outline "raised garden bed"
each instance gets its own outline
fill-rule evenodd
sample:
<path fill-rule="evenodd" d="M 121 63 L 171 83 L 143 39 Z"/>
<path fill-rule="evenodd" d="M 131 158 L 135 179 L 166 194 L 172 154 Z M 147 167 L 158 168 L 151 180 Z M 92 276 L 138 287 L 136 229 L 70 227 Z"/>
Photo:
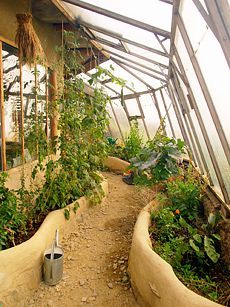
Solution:
<path fill-rule="evenodd" d="M 21 244 L 0 252 L 0 305 L 7 306 L 14 306 L 32 290 L 37 288 L 42 278 L 42 271 L 43 253 L 51 244 L 54 238 L 55 231 L 58 227 L 61 237 L 63 236 L 76 226 L 77 218 L 81 216 L 81 214 L 89 208 L 89 202 L 86 197 L 82 197 L 77 200 L 79 207 L 75 215 L 74 210 L 76 202 L 75 202 L 62 209 L 56 210 L 48 214 L 41 226 L 32 238 Z M 105 196 L 108 192 L 108 184 L 106 180 L 101 183 Z M 71 213 L 68 220 L 65 218 L 64 211 L 67 209 Z"/>
<path fill-rule="evenodd" d="M 149 236 L 149 228 L 151 225 L 151 221 L 150 214 L 152 207 L 157 206 L 157 202 L 153 201 L 143 209 L 139 215 L 135 226 L 129 260 L 129 273 L 133 289 L 138 301 L 142 306 L 167 307 L 175 306 L 180 307 L 213 307 L 222 306 L 203 297 L 188 289 L 176 276 L 172 267 L 153 250 L 152 243 Z"/>

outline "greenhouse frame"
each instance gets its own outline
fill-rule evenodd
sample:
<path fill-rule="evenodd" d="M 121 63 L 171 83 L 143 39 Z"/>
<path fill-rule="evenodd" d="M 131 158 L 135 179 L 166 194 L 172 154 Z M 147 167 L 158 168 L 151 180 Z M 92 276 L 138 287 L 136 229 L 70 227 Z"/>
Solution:
<path fill-rule="evenodd" d="M 0 0 L 0 238 L 0 306 L 80 306 L 86 304 L 101 306 L 208 307 L 229 306 L 230 298 L 229 280 L 230 256 L 230 127 L 229 123 L 230 49 L 230 0 L 109 0 Z"/>
<path fill-rule="evenodd" d="M 74 31 L 78 37 L 82 37 L 78 50 L 84 58 L 82 64 L 85 70 L 79 75 L 87 81 L 95 70 L 94 66 L 99 65 L 105 68 L 113 66 L 115 75 L 127 80 L 123 92 L 124 106 L 121 105 L 121 88 L 111 83 L 110 79 L 98 81 L 103 89 L 112 97 L 108 109 L 111 117 L 110 122 L 110 130 L 113 136 L 123 139 L 129 130 L 130 122 L 133 117 L 137 118 L 141 131 L 146 139 L 153 137 L 161 119 L 165 118 L 166 128 L 166 133 L 170 136 L 184 139 L 191 153 L 193 161 L 203 175 L 207 177 L 211 187 L 223 203 L 227 216 L 229 212 L 230 182 L 229 162 L 230 158 L 229 143 L 230 137 L 227 110 L 229 110 L 228 101 L 229 69 L 229 6 L 228 1 L 197 1 L 155 1 L 150 5 L 148 1 L 144 1 L 142 15 L 138 10 L 138 4 L 133 4 L 113 3 L 97 6 L 88 2 L 75 0 L 53 1 L 32 1 L 32 12 L 35 18 L 55 28 L 58 35 L 63 29 Z M 2 128 L 2 170 L 16 166 L 18 162 L 7 166 L 7 156 L 8 152 L 5 131 L 7 124 L 3 121 L 9 121 L 8 115 L 4 113 L 4 88 L 1 80 Z M 8 37 L 2 31 L 1 36 L 1 57 L 3 61 L 8 51 L 4 49 L 4 44 L 12 42 L 12 37 Z M 8 69 L 1 65 L 1 79 L 4 83 L 4 76 Z M 22 95 L 28 100 L 30 89 L 25 89 Z M 153 5 L 151 14 L 146 14 L 149 6 Z M 45 87 L 45 70 L 42 81 Z M 18 96 L 18 108 L 20 108 L 20 97 Z M 15 91 L 19 92 L 20 85 L 18 80 L 18 87 Z M 26 154 L 24 148 L 22 148 L 22 155 Z M 46 123 L 48 131 L 48 117 Z M 125 14 L 126 9 L 130 14 Z M 21 147 L 25 146 L 21 141 Z"/>

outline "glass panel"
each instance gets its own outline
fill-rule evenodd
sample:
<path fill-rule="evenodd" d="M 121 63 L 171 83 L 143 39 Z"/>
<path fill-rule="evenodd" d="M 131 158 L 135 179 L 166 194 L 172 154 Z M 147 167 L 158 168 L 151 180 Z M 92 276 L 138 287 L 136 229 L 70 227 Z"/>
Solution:
<path fill-rule="evenodd" d="M 16 49 L 6 44 L 3 44 L 3 84 L 4 90 L 5 112 L 5 126 L 6 148 L 6 157 L 7 169 L 18 166 L 22 163 L 21 154 L 21 110 L 20 95 L 19 72 L 19 63 Z"/>

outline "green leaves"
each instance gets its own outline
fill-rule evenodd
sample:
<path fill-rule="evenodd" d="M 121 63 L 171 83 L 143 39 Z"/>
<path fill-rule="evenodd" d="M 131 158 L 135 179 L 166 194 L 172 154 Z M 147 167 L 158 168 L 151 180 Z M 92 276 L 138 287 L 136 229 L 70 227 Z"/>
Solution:
<path fill-rule="evenodd" d="M 206 236 L 204 236 L 204 249 L 208 257 L 215 263 L 217 262 L 220 256 L 219 252 L 218 254 L 217 252 L 214 245 L 214 241 L 210 238 L 209 238 Z"/>

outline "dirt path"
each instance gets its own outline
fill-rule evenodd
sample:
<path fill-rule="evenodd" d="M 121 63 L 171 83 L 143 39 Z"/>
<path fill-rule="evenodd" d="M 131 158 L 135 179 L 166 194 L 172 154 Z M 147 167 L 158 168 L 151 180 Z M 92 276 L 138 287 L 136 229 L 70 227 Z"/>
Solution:
<path fill-rule="evenodd" d="M 67 307 L 89 305 L 87 306 L 114 307 L 134 307 L 138 306 L 135 300 L 131 289 L 126 271 L 127 270 L 128 258 L 133 229 L 137 215 L 144 204 L 138 192 L 134 186 L 129 186 L 123 183 L 120 176 L 114 174 L 106 173 L 109 183 L 109 194 L 107 198 L 103 203 L 92 208 L 84 214 L 81 221 L 79 221 L 78 228 L 61 242 L 65 255 L 63 279 L 58 285 L 51 287 L 41 283 L 40 287 L 30 298 L 26 298 L 25 302 L 22 306 L 50 307 L 57 306 Z"/>

